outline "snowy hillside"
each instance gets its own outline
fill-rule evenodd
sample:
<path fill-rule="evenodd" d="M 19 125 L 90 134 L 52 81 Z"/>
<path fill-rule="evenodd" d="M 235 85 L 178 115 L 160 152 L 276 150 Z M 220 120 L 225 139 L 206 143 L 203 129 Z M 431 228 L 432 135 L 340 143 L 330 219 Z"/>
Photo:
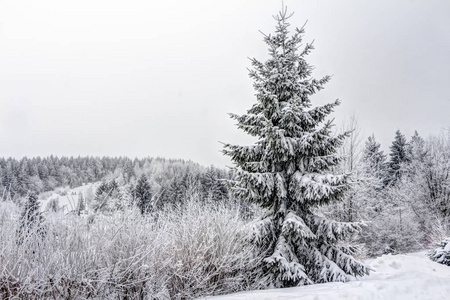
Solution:
<path fill-rule="evenodd" d="M 405 255 L 385 255 L 374 260 L 367 262 L 373 270 L 370 275 L 360 280 L 347 283 L 328 283 L 292 288 L 257 291 L 246 292 L 229 295 L 206 298 L 210 300 L 324 300 L 350 299 L 367 300 L 371 299 L 406 300 L 414 299 L 427 300 L 449 299 L 450 293 L 450 267 L 436 263 L 428 259 L 425 252 L 407 254 Z"/>
<path fill-rule="evenodd" d="M 89 183 L 72 189 L 66 188 L 65 189 L 61 188 L 50 192 L 47 192 L 42 195 L 43 199 L 39 199 L 40 205 L 40 210 L 44 212 L 47 208 L 48 204 L 51 200 L 56 200 L 62 212 L 67 213 L 74 210 L 77 204 L 78 199 L 78 195 L 81 191 L 81 193 L 85 199 L 88 193 L 94 193 L 100 183 L 99 181 L 95 183 Z"/>

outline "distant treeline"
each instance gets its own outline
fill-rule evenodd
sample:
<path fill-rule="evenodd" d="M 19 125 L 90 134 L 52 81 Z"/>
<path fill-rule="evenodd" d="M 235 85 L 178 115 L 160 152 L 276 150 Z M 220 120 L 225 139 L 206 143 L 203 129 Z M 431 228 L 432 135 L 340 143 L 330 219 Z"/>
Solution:
<path fill-rule="evenodd" d="M 195 188 L 205 196 L 211 195 L 215 198 L 228 198 L 228 192 L 222 179 L 230 178 L 228 172 L 211 166 L 206 168 L 191 161 L 159 158 L 153 158 L 131 159 L 127 157 L 64 157 L 51 156 L 43 158 L 39 157 L 18 159 L 12 158 L 0 158 L 0 194 L 3 199 L 8 198 L 15 199 L 25 196 L 30 192 L 39 193 L 53 190 L 58 187 L 68 187 L 73 188 L 91 182 L 116 180 L 120 185 L 135 184 L 143 174 L 147 176 L 153 193 L 160 193 L 165 198 L 175 199 L 181 197 L 189 189 Z"/>

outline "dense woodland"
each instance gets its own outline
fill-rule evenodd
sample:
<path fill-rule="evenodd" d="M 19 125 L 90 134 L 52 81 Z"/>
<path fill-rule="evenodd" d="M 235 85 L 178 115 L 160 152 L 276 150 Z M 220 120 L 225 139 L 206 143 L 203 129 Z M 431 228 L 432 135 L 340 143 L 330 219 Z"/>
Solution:
<path fill-rule="evenodd" d="M 160 204 L 167 203 L 180 203 L 186 194 L 197 192 L 204 198 L 211 198 L 219 200 L 228 199 L 228 192 L 224 180 L 229 177 L 228 172 L 211 166 L 206 168 L 190 161 L 176 160 L 168 160 L 161 158 L 130 159 L 123 157 L 116 158 L 104 157 L 82 157 L 72 158 L 51 156 L 44 158 L 24 158 L 17 160 L 12 158 L 0 159 L 1 188 L 3 199 L 10 199 L 14 202 L 20 203 L 30 193 L 38 194 L 60 188 L 70 189 L 91 182 L 101 182 L 99 188 L 92 192 L 96 195 L 95 199 L 111 198 L 124 199 L 135 198 L 135 190 L 141 188 L 144 183 L 148 192 L 147 198 L 152 199 Z M 106 200 L 104 209 L 109 206 Z"/>
<path fill-rule="evenodd" d="M 367 255 L 372 256 L 388 253 L 397 253 L 432 247 L 449 233 L 450 225 L 450 163 L 448 159 L 450 154 L 450 136 L 447 132 L 424 139 L 417 132 L 409 138 L 405 137 L 400 131 L 396 131 L 394 139 L 389 147 L 389 152 L 385 153 L 373 135 L 364 140 L 360 138 L 358 128 L 354 128 L 349 138 L 340 151 L 346 158 L 340 168 L 353 173 L 354 186 L 346 195 L 344 201 L 337 206 L 330 207 L 328 213 L 342 220 L 348 221 L 363 220 L 366 224 L 357 239 L 364 247 Z"/>
<path fill-rule="evenodd" d="M 228 177 L 227 172 L 213 167 L 206 168 L 190 161 L 176 160 L 169 160 L 162 158 L 131 159 L 126 157 L 118 157 L 114 158 L 108 157 L 61 157 L 51 156 L 43 158 L 23 158 L 19 160 L 12 158 L 0 158 L 0 173 L 1 179 L 0 186 L 4 197 L 15 199 L 26 196 L 29 192 L 40 193 L 53 190 L 59 187 L 66 187 L 73 188 L 91 182 L 103 181 L 107 182 L 113 179 L 122 186 L 128 184 L 134 184 L 143 173 L 149 178 L 153 193 L 165 191 L 165 198 L 169 192 L 180 193 L 174 190 L 179 185 L 186 186 L 188 182 L 195 182 L 205 189 L 204 193 L 208 193 L 209 185 L 217 185 L 216 189 L 221 190 L 225 194 L 223 185 L 217 179 Z"/>

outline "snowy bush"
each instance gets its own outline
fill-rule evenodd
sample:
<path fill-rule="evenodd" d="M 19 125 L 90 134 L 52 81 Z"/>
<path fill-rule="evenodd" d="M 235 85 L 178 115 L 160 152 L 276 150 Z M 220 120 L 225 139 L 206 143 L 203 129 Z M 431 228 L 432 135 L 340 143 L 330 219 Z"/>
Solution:
<path fill-rule="evenodd" d="M 433 251 L 429 254 L 430 259 L 439 263 L 450 266 L 450 237 L 448 237 L 441 241 L 440 246 Z"/>
<path fill-rule="evenodd" d="M 115 212 L 111 215 L 96 215 L 92 218 L 84 218 L 73 214 L 64 216 L 60 213 L 45 213 L 45 235 L 29 233 L 18 244 L 21 210 L 11 202 L 0 202 L 0 299 L 16 298 L 37 299 L 189 299 L 202 296 L 233 292 L 248 288 L 255 288 L 258 278 L 250 269 L 256 264 L 253 250 L 245 241 L 246 236 L 245 225 L 239 216 L 238 207 L 215 206 L 191 200 L 182 209 L 161 212 L 157 215 L 143 215 L 136 209 L 127 209 Z"/>
<path fill-rule="evenodd" d="M 257 258 L 253 257 L 253 250 L 245 241 L 244 223 L 240 219 L 238 209 L 230 209 L 223 205 L 217 204 L 206 204 L 201 210 L 198 202 L 188 201 L 177 214 L 173 214 L 167 211 L 163 213 L 162 217 L 167 220 L 165 232 L 169 233 L 171 237 L 168 241 L 166 259 L 172 262 L 168 267 L 168 284 L 171 289 L 171 298 L 188 298 L 192 295 L 209 295 L 239 290 L 246 286 L 257 287 L 257 274 L 250 271 L 257 263 Z"/>

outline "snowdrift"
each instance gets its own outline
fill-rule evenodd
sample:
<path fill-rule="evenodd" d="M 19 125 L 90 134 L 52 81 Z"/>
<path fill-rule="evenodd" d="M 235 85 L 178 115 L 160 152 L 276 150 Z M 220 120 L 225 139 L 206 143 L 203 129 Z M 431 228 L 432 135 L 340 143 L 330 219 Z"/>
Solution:
<path fill-rule="evenodd" d="M 373 270 L 369 276 L 347 283 L 327 283 L 293 288 L 253 291 L 215 297 L 203 298 L 211 300 L 315 300 L 336 300 L 341 299 L 364 300 L 409 300 L 413 299 L 428 300 L 450 299 L 450 267 L 432 261 L 426 256 L 426 252 L 420 252 L 406 255 L 386 255 L 366 262 Z"/>

